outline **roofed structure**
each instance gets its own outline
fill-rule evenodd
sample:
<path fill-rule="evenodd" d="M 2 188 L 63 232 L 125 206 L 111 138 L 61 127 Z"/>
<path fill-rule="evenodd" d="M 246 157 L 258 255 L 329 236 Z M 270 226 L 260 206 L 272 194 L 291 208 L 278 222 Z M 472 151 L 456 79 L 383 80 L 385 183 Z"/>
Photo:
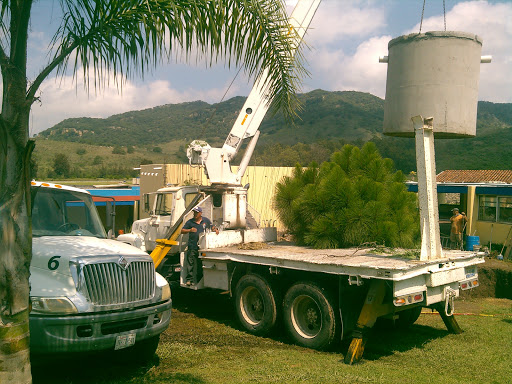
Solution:
<path fill-rule="evenodd" d="M 445 170 L 438 174 L 436 179 L 438 183 L 490 183 L 494 184 L 499 183 L 512 184 L 512 170 Z"/>

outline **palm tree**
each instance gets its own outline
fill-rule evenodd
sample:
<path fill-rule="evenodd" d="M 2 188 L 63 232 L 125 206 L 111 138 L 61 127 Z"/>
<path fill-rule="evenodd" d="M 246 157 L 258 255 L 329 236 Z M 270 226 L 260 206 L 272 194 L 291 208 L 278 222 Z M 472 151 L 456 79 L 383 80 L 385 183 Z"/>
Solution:
<path fill-rule="evenodd" d="M 0 382 L 26 383 L 31 381 L 28 338 L 29 288 L 29 268 L 31 257 L 30 160 L 35 143 L 29 139 L 29 117 L 32 104 L 38 99 L 38 90 L 44 79 L 53 73 L 60 75 L 70 73 L 83 76 L 88 91 L 91 86 L 101 89 L 106 85 L 107 75 L 112 74 L 123 79 L 144 73 L 163 59 L 168 59 L 177 52 L 184 52 L 187 59 L 198 54 L 211 64 L 223 59 L 230 65 L 243 66 L 249 76 L 258 77 L 264 68 L 269 68 L 271 75 L 267 81 L 275 109 L 283 109 L 289 117 L 293 114 L 297 81 L 303 74 L 300 52 L 292 59 L 293 37 L 282 32 L 288 23 L 282 0 L 58 0 L 62 13 L 62 21 L 48 48 L 48 63 L 34 79 L 27 79 L 27 48 L 33 0 L 1 0 L 0 65 L 3 83 L 3 95 L 0 119 L 0 363 Z"/>

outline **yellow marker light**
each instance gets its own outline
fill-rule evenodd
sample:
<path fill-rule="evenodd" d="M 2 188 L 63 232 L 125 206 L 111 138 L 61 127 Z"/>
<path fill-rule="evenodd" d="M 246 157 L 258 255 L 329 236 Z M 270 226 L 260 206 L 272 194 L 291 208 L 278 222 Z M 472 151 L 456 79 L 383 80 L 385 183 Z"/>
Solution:
<path fill-rule="evenodd" d="M 406 302 L 405 298 L 398 298 L 394 300 L 394 305 L 396 306 L 400 306 L 406 304 Z"/>

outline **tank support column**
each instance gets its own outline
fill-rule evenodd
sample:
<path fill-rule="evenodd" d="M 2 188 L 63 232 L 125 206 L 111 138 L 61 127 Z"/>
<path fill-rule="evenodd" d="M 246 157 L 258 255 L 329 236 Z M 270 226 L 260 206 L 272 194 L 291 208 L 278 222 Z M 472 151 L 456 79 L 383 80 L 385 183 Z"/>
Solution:
<path fill-rule="evenodd" d="M 416 140 L 416 154 L 418 185 L 418 193 L 420 212 L 421 237 L 422 241 L 421 247 L 420 260 L 431 260 L 442 258 L 443 254 L 440 239 L 439 220 L 436 175 L 433 124 L 433 118 L 428 118 L 424 119 L 420 116 L 416 116 L 411 119 L 413 123 Z"/>
<path fill-rule="evenodd" d="M 344 359 L 345 363 L 350 365 L 359 361 L 362 357 L 369 332 L 375 323 L 378 317 L 393 311 L 393 304 L 383 304 L 383 301 L 386 289 L 386 282 L 383 280 L 373 280 L 371 284 L 362 309 L 357 322 L 356 327 L 352 333 L 352 340 Z"/>

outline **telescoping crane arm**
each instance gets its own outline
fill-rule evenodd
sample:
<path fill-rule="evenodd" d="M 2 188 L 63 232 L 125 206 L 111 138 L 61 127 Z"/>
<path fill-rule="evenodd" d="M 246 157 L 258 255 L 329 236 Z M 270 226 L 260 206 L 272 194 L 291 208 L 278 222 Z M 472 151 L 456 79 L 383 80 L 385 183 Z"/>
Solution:
<path fill-rule="evenodd" d="M 270 73 L 266 68 L 262 75 L 253 87 L 222 148 L 211 148 L 205 141 L 195 140 L 189 146 L 187 152 L 190 163 L 203 166 L 211 183 L 219 183 L 240 185 L 242 177 L 251 157 L 259 136 L 259 127 L 272 101 L 268 96 L 267 79 Z M 312 20 L 321 0 L 299 0 L 290 17 L 289 22 L 290 29 L 287 33 L 294 33 L 297 39 L 296 48 L 300 44 Z M 231 171 L 230 162 L 237 153 L 244 139 L 252 137 L 236 174 Z"/>

